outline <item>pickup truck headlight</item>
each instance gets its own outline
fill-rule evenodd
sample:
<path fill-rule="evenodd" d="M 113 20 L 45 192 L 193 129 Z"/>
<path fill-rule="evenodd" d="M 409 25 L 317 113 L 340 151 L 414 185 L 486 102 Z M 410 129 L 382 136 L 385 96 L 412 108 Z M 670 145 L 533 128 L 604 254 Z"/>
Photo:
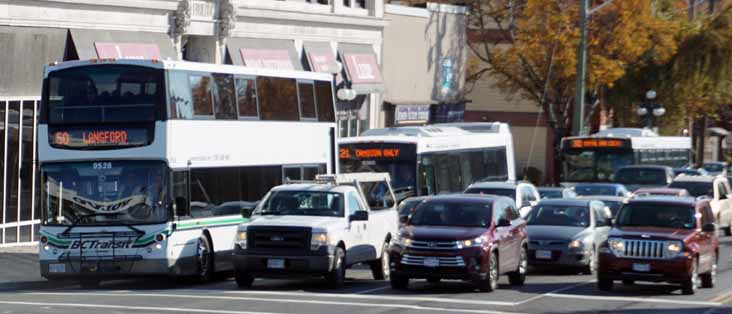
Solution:
<path fill-rule="evenodd" d="M 462 241 L 462 243 L 459 243 L 464 247 L 481 247 L 486 240 L 484 236 L 481 236 L 476 238 Z"/>
<path fill-rule="evenodd" d="M 624 243 L 622 239 L 618 239 L 614 238 L 612 239 L 608 239 L 608 245 L 611 251 L 617 256 L 621 256 L 624 254 L 625 250 Z"/>
<path fill-rule="evenodd" d="M 329 245 L 328 244 L 328 237 L 326 232 L 313 232 L 311 238 L 311 240 L 310 249 L 314 251 L 318 250 L 320 247 Z"/>
<path fill-rule="evenodd" d="M 247 231 L 245 230 L 239 230 L 237 233 L 237 237 L 236 242 L 241 248 L 242 249 L 247 249 Z"/>
<path fill-rule="evenodd" d="M 666 243 L 666 257 L 671 258 L 678 256 L 682 251 L 683 247 L 682 243 L 679 241 L 670 241 Z"/>

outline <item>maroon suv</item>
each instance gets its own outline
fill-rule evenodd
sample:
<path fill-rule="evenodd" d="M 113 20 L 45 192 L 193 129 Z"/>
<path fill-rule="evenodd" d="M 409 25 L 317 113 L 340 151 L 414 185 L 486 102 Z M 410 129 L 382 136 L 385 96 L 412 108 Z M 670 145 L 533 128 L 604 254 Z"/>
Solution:
<path fill-rule="evenodd" d="M 715 283 L 719 248 L 714 217 L 708 201 L 688 198 L 650 197 L 631 200 L 621 208 L 617 215 L 613 228 L 609 233 L 607 241 L 603 243 L 599 250 L 597 280 L 598 288 L 607 291 L 613 289 L 613 280 L 620 280 L 628 286 L 636 281 L 667 282 L 681 284 L 683 294 L 694 294 L 701 280 L 701 287 L 713 287 Z"/>
<path fill-rule="evenodd" d="M 514 285 L 524 284 L 527 267 L 527 237 L 526 224 L 510 198 L 495 196 L 459 195 L 433 196 L 422 202 L 414 211 L 407 222 L 392 240 L 390 251 L 391 286 L 396 289 L 403 289 L 408 287 L 409 280 L 415 278 L 426 279 L 430 282 L 437 282 L 441 279 L 454 279 L 474 282 L 481 291 L 492 291 L 496 288 L 499 274 L 508 274 L 510 283 Z"/>

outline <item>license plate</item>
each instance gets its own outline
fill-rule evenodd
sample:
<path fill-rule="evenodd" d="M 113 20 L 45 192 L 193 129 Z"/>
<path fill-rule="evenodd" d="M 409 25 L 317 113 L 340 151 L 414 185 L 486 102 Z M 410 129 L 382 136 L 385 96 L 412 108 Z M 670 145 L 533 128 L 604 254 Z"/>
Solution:
<path fill-rule="evenodd" d="M 650 264 L 634 263 L 632 266 L 633 271 L 640 272 L 649 272 L 650 270 Z"/>
<path fill-rule="evenodd" d="M 49 264 L 49 272 L 52 273 L 64 273 L 65 271 L 65 264 Z"/>
<path fill-rule="evenodd" d="M 285 263 L 284 259 L 268 259 L 267 263 L 267 267 L 273 269 L 284 269 L 285 267 Z"/>
<path fill-rule="evenodd" d="M 439 265 L 439 259 L 436 257 L 426 257 L 423 262 L 424 266 L 429 267 L 438 267 Z"/>
<path fill-rule="evenodd" d="M 552 257 L 552 251 L 544 250 L 537 250 L 535 255 L 536 257 L 536 259 L 551 259 Z"/>

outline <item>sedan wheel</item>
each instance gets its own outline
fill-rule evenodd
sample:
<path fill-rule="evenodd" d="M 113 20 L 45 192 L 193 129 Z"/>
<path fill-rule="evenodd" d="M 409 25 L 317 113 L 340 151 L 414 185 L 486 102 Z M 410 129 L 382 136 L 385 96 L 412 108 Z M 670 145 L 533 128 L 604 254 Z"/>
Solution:
<path fill-rule="evenodd" d="M 489 261 L 489 265 L 488 273 L 485 279 L 480 279 L 477 283 L 479 290 L 486 292 L 491 292 L 496 290 L 499 273 L 498 266 L 498 260 L 496 254 L 491 253 Z"/>

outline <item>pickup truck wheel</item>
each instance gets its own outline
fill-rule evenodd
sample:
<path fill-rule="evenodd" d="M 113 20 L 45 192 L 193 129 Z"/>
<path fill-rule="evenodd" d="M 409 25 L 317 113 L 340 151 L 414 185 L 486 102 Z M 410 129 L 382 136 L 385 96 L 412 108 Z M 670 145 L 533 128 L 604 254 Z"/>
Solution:
<path fill-rule="evenodd" d="M 390 264 L 389 255 L 388 248 L 389 250 L 388 242 L 385 242 L 382 246 L 381 259 L 370 262 L 370 266 L 374 280 L 384 280 L 389 279 L 390 269 Z"/>
<path fill-rule="evenodd" d="M 402 289 L 407 289 L 409 284 L 409 278 L 398 275 L 392 274 L 389 279 L 390 280 L 390 284 L 393 289 L 404 290 Z"/>
<path fill-rule="evenodd" d="M 346 269 L 345 260 L 345 254 L 342 248 L 337 247 L 335 251 L 334 256 L 335 265 L 333 270 L 328 273 L 325 277 L 328 282 L 332 288 L 338 288 L 343 287 L 345 280 L 345 267 Z"/>
<path fill-rule="evenodd" d="M 238 287 L 243 288 L 248 288 L 252 286 L 254 281 L 254 278 L 250 275 L 246 273 L 244 273 L 236 272 L 234 276 Z"/>
<path fill-rule="evenodd" d="M 716 285 L 717 277 L 717 259 L 715 255 L 714 260 L 714 265 L 713 263 L 712 268 L 708 273 L 702 274 L 700 276 L 701 282 L 701 286 L 704 288 L 712 288 Z"/>
<path fill-rule="evenodd" d="M 614 286 L 613 280 L 611 280 L 605 277 L 598 274 L 597 279 L 597 288 L 602 291 L 611 291 L 613 288 L 613 284 Z"/>
<path fill-rule="evenodd" d="M 483 292 L 491 292 L 497 289 L 497 284 L 499 275 L 498 264 L 498 259 L 495 253 L 491 253 L 489 260 L 488 270 L 488 274 L 487 274 L 485 279 L 478 280 L 477 285 L 479 290 Z"/>
<path fill-rule="evenodd" d="M 206 236 L 201 236 L 198 240 L 197 246 L 196 257 L 195 255 L 197 268 L 196 279 L 200 282 L 208 282 L 212 280 L 214 271 L 213 258 L 213 254 L 211 248 L 211 244 Z"/>
<path fill-rule="evenodd" d="M 692 262 L 692 271 L 689 277 L 686 281 L 682 283 L 682 293 L 686 295 L 691 295 L 695 293 L 698 288 L 699 275 L 698 274 L 698 262 L 695 258 Z"/>
<path fill-rule="evenodd" d="M 526 248 L 522 246 L 519 262 L 517 266 L 517 270 L 508 274 L 510 284 L 515 286 L 522 285 L 525 283 L 528 266 L 528 262 Z"/>

